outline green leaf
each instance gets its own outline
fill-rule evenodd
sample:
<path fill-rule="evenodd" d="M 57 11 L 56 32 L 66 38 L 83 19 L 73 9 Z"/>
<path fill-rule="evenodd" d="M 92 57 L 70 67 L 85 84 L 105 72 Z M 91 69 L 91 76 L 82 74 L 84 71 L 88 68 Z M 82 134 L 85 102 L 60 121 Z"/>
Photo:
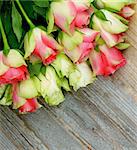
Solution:
<path fill-rule="evenodd" d="M 0 101 L 4 95 L 5 91 L 6 91 L 7 85 L 1 85 L 0 88 Z"/>
<path fill-rule="evenodd" d="M 53 31 L 54 25 L 54 18 L 52 10 L 50 9 L 47 14 L 46 17 L 46 19 L 48 23 L 47 30 L 48 35 L 49 34 Z"/>
<path fill-rule="evenodd" d="M 92 21 L 94 14 L 92 14 L 90 18 L 89 28 L 92 28 L 93 24 L 93 19 Z"/>
<path fill-rule="evenodd" d="M 116 45 L 116 49 L 117 48 L 120 50 L 124 50 L 130 47 L 130 44 L 128 43 L 120 43 Z"/>
<path fill-rule="evenodd" d="M 100 51 L 99 48 L 98 44 L 94 49 L 98 52 Z"/>
<path fill-rule="evenodd" d="M 41 71 L 41 72 L 44 76 L 46 72 L 46 67 L 44 66 L 42 66 Z"/>
<path fill-rule="evenodd" d="M 0 100 L 0 105 L 7 105 L 7 106 L 12 104 L 12 93 L 11 95 L 12 90 L 11 85 L 6 85 L 5 91 L 3 96 Z"/>
<path fill-rule="evenodd" d="M 12 16 L 11 18 L 12 5 L 11 1 L 3 1 L 3 4 L 1 12 L 1 16 L 3 23 L 7 39 L 10 46 L 10 47 L 15 49 L 19 47 L 19 44 L 15 34 L 14 33 L 12 26 Z M 2 47 L 2 44 L 0 43 L 1 44 L 0 47 Z"/>
<path fill-rule="evenodd" d="M 15 6 L 14 1 L 12 4 L 12 24 L 13 30 L 18 40 L 19 43 L 22 36 L 22 18 Z"/>
<path fill-rule="evenodd" d="M 33 2 L 30 0 L 26 1 L 26 0 L 25 1 L 21 0 L 20 3 L 21 1 L 22 6 L 24 9 L 26 13 L 30 19 L 37 19 L 37 17 L 34 13 L 33 6 Z"/>
<path fill-rule="evenodd" d="M 4 1 L 0 1 L 0 11 L 3 3 L 3 2 Z"/>
<path fill-rule="evenodd" d="M 96 0 L 92 1 L 94 2 L 90 2 L 92 3 L 94 7 L 98 9 L 97 2 Z"/>
<path fill-rule="evenodd" d="M 36 6 L 43 7 L 48 7 L 49 5 L 49 1 L 47 0 L 33 0 L 33 1 Z"/>
<path fill-rule="evenodd" d="M 107 21 L 108 21 L 106 17 L 102 11 L 99 10 L 95 12 L 96 16 L 102 20 Z"/>
<path fill-rule="evenodd" d="M 38 14 L 45 18 L 46 18 L 46 9 L 44 8 L 39 7 L 35 5 L 33 5 L 33 10 Z"/>
<path fill-rule="evenodd" d="M 28 66 L 30 74 L 31 77 L 35 75 L 38 76 L 40 72 L 42 65 L 42 63 L 33 64 L 29 63 Z"/>

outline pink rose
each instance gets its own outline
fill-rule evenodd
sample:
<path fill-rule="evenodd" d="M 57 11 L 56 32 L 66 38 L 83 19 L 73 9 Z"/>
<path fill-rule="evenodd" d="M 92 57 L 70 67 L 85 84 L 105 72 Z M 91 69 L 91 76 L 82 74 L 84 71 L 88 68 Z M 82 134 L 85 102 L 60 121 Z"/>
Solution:
<path fill-rule="evenodd" d="M 93 43 L 96 37 L 96 36 L 100 33 L 96 31 L 88 28 L 84 28 L 82 29 L 77 29 L 77 31 L 75 31 L 73 35 L 68 35 L 67 33 L 63 32 L 60 33 L 59 39 L 60 43 L 64 46 L 64 50 L 67 56 L 75 63 L 80 63 L 88 59 L 89 55 L 91 51 L 94 47 L 94 44 Z"/>
<path fill-rule="evenodd" d="M 106 43 L 109 47 L 112 47 L 118 44 L 119 43 L 124 42 L 124 33 L 116 34 L 112 34 L 108 32 L 103 29 L 102 28 L 100 34 L 102 38 Z"/>
<path fill-rule="evenodd" d="M 132 6 L 126 6 L 124 7 L 123 7 L 121 11 L 119 13 L 121 16 L 127 19 L 128 19 L 132 16 L 134 15 L 135 11 L 135 10 L 130 7 Z"/>
<path fill-rule="evenodd" d="M 0 84 L 11 84 L 16 82 L 21 81 L 26 79 L 26 76 L 28 73 L 26 66 L 20 66 L 22 67 L 14 68 L 9 68 L 8 71 L 7 71 L 2 75 L 0 77 Z"/>
<path fill-rule="evenodd" d="M 13 109 L 19 109 L 19 112 L 22 113 L 33 112 L 37 110 L 37 109 L 41 107 L 36 98 L 38 95 L 38 93 L 34 83 L 32 79 L 28 79 L 17 83 L 15 83 L 12 85 L 12 89 L 13 95 L 12 93 L 13 105 Z"/>
<path fill-rule="evenodd" d="M 105 45 L 101 45 L 100 47 L 99 45 L 99 49 L 100 51 L 98 52 L 94 50 L 92 50 L 92 51 L 89 58 L 90 58 L 90 62 L 93 70 L 96 75 L 102 75 L 107 76 L 114 73 L 117 70 L 122 67 L 126 64 L 126 60 L 120 51 L 116 48 L 115 47 L 109 48 Z"/>
<path fill-rule="evenodd" d="M 26 58 L 30 56 L 32 54 L 40 58 L 44 64 L 49 64 L 55 60 L 57 53 L 58 55 L 58 50 L 62 49 L 61 48 L 61 47 L 54 38 L 48 35 L 47 34 L 44 30 L 40 30 L 42 29 L 35 27 L 37 28 L 35 28 L 31 31 L 28 32 L 25 37 L 24 41 L 25 57 Z"/>
<path fill-rule="evenodd" d="M 7 55 L 9 56 L 4 56 L 4 55 L 1 51 L 0 54 L 0 84 L 10 84 L 26 79 L 26 77 L 28 73 L 28 72 L 25 61 L 24 60 L 20 53 L 15 50 L 10 50 L 9 54 Z"/>
<path fill-rule="evenodd" d="M 19 108 L 19 112 L 22 113 L 31 112 L 35 112 L 40 106 L 36 98 L 31 98 L 33 99 L 27 99 L 24 105 L 23 105 Z"/>
<path fill-rule="evenodd" d="M 52 15 L 53 19 L 52 24 L 54 24 L 54 23 L 65 32 L 69 34 L 71 34 L 75 29 L 77 27 L 81 28 L 89 24 L 90 15 L 93 11 L 90 7 L 90 0 L 78 1 L 80 0 L 63 0 L 59 1 L 53 2 L 51 4 L 51 13 L 49 17 L 49 20 Z"/>

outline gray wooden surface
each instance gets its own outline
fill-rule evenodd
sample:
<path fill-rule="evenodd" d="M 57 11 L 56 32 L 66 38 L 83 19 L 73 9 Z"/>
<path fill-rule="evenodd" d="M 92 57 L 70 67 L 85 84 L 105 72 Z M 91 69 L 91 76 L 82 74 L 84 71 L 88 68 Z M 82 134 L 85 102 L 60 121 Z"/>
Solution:
<path fill-rule="evenodd" d="M 132 18 L 132 22 L 130 25 L 130 30 L 127 32 L 128 38 L 132 46 L 124 52 L 125 57 L 127 58 L 128 62 L 127 66 L 121 69 L 112 76 L 107 78 L 101 77 L 93 84 L 88 86 L 89 87 L 81 89 L 76 93 L 66 93 L 66 101 L 58 107 L 51 108 L 44 104 L 43 103 L 43 108 L 34 113 L 26 115 L 19 115 L 14 111 L 7 107 L 0 107 L 0 150 L 137 150 L 137 14 Z"/>

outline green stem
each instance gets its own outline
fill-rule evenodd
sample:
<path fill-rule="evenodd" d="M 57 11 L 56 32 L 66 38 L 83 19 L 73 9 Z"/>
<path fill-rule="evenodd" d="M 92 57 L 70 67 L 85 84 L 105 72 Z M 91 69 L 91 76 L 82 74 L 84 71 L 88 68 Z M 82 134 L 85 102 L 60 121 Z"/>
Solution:
<path fill-rule="evenodd" d="M 2 35 L 4 46 L 3 50 L 6 51 L 10 49 L 10 47 L 7 40 L 5 32 L 3 26 L 1 18 L 1 15 L 0 18 L 0 30 Z"/>
<path fill-rule="evenodd" d="M 29 18 L 23 8 L 19 1 L 20 0 L 16 0 L 17 3 L 22 13 L 30 27 L 30 28 L 34 28 L 35 26 Z"/>
<path fill-rule="evenodd" d="M 94 12 L 97 12 L 98 10 L 91 2 L 91 7 L 93 8 Z"/>

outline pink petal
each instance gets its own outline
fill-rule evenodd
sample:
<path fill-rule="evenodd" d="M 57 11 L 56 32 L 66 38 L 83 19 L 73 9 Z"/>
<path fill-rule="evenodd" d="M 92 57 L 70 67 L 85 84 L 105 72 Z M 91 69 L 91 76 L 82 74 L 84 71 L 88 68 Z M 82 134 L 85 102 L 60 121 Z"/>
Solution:
<path fill-rule="evenodd" d="M 114 48 L 109 48 L 105 45 L 103 45 L 99 47 L 102 52 L 102 54 L 103 52 L 105 56 L 109 65 L 110 66 L 114 66 L 116 70 L 125 65 L 126 64 L 126 60 L 122 54 L 117 48 L 113 47 Z"/>
<path fill-rule="evenodd" d="M 44 64 L 48 64 L 52 63 L 55 59 L 58 52 L 56 50 L 50 49 L 50 48 L 45 46 L 44 48 L 40 47 L 39 49 L 38 47 L 34 50 L 33 54 L 37 56 L 41 59 Z"/>
<path fill-rule="evenodd" d="M 116 71 L 115 67 L 111 66 L 107 66 L 105 69 L 104 76 L 108 76 L 112 74 Z"/>
<path fill-rule="evenodd" d="M 124 42 L 123 36 L 120 34 L 112 34 L 102 29 L 101 32 L 101 36 L 102 38 L 106 43 L 109 47 L 112 47 L 116 45 L 121 42 Z"/>
<path fill-rule="evenodd" d="M 27 99 L 25 104 L 19 108 L 19 112 L 21 113 L 34 112 L 39 108 L 40 108 L 40 104 L 38 103 L 37 99 L 33 98 L 34 99 Z"/>
<path fill-rule="evenodd" d="M 69 32 L 67 30 L 69 29 L 66 29 L 67 27 L 66 28 L 67 24 L 67 19 L 63 16 L 57 15 L 59 14 L 54 14 L 55 22 L 55 24 L 65 32 Z"/>
<path fill-rule="evenodd" d="M 73 33 L 74 33 L 75 29 L 75 18 L 70 25 L 70 32 Z"/>
<path fill-rule="evenodd" d="M 56 40 L 52 37 L 48 35 L 44 32 L 41 32 L 41 39 L 43 43 L 52 49 L 59 50 L 61 49 L 61 47 Z"/>
<path fill-rule="evenodd" d="M 135 11 L 129 6 L 125 6 L 120 12 L 119 14 L 123 17 L 128 19 L 129 18 L 134 15 Z"/>
<path fill-rule="evenodd" d="M 2 62 L 3 58 L 3 53 L 4 52 L 0 51 L 0 62 Z"/>
<path fill-rule="evenodd" d="M 33 54 L 37 56 L 42 60 L 44 64 L 49 64 L 53 61 L 54 61 L 55 58 L 57 54 L 57 52 L 56 48 L 57 48 L 59 44 L 51 37 L 47 36 L 46 34 L 42 34 L 42 36 L 38 38 L 34 39 L 36 40 L 36 46 L 34 52 L 33 50 Z M 55 49 L 52 49 L 53 48 Z"/>
<path fill-rule="evenodd" d="M 7 84 L 5 83 L 10 84 L 23 80 L 25 80 L 28 73 L 26 66 L 20 66 L 22 67 L 14 68 L 9 68 L 9 70 L 7 72 L 0 76 L 0 84 Z"/>
<path fill-rule="evenodd" d="M 66 14 L 60 10 L 56 10 L 58 9 L 54 10 L 53 14 L 54 13 L 55 24 L 59 27 L 65 32 L 69 32 L 70 30 L 70 25 L 76 16 L 76 8 L 73 2 L 69 1 L 68 1 L 59 2 L 61 3 L 59 4 L 63 6 L 61 7 L 66 7 L 66 10 L 70 12 L 67 14 Z"/>
<path fill-rule="evenodd" d="M 84 26 L 88 25 L 89 23 L 90 16 L 88 12 L 87 11 L 83 11 L 83 12 L 78 13 L 75 19 L 75 26 L 81 28 Z"/>
<path fill-rule="evenodd" d="M 12 85 L 13 93 L 13 102 L 15 102 L 15 104 L 18 100 L 17 89 L 17 83 L 13 83 Z"/>
<path fill-rule="evenodd" d="M 79 1 L 81 0 L 72 0 L 73 4 L 74 3 L 78 13 L 84 11 L 88 9 L 89 0 Z"/>
<path fill-rule="evenodd" d="M 67 56 L 75 63 L 80 63 L 87 60 L 91 51 L 93 48 L 93 44 L 92 43 L 88 43 L 84 42 L 85 43 L 81 43 L 79 46 L 72 50 L 64 50 Z"/>
<path fill-rule="evenodd" d="M 89 55 L 91 51 L 94 47 L 92 43 L 88 43 L 84 42 L 82 44 L 81 43 L 79 47 L 81 52 L 80 51 L 81 55 L 78 61 L 80 63 L 87 60 L 89 57 Z"/>
<path fill-rule="evenodd" d="M 93 42 L 98 34 L 99 34 L 99 32 L 91 29 L 89 28 L 83 28 L 78 30 L 84 34 L 84 42 Z"/>
<path fill-rule="evenodd" d="M 93 49 L 90 55 L 90 62 L 94 72 L 97 74 L 95 75 L 102 75 L 107 76 L 114 73 L 115 71 L 126 64 L 126 60 L 125 59 L 120 51 L 114 47 L 113 48 L 109 48 L 106 45 L 100 46 L 99 47 L 101 51 L 99 52 L 97 52 L 94 50 Z"/>
<path fill-rule="evenodd" d="M 43 61 L 44 64 L 46 65 L 50 64 L 55 60 L 58 53 L 59 52 L 55 51 L 51 54 L 53 55 L 51 55 L 47 58 L 44 60 Z"/>
<path fill-rule="evenodd" d="M 92 50 L 90 54 L 89 58 L 93 71 L 96 75 L 104 75 L 106 66 L 107 66 L 107 62 L 104 56 L 101 52 L 98 52 L 94 50 Z"/>
<path fill-rule="evenodd" d="M 13 83 L 12 86 L 12 94 L 13 92 L 12 96 L 13 104 L 13 109 L 16 109 L 23 105 L 25 105 L 23 104 L 27 101 L 24 99 L 19 97 L 18 92 L 18 83 L 16 82 L 17 83 Z"/>

